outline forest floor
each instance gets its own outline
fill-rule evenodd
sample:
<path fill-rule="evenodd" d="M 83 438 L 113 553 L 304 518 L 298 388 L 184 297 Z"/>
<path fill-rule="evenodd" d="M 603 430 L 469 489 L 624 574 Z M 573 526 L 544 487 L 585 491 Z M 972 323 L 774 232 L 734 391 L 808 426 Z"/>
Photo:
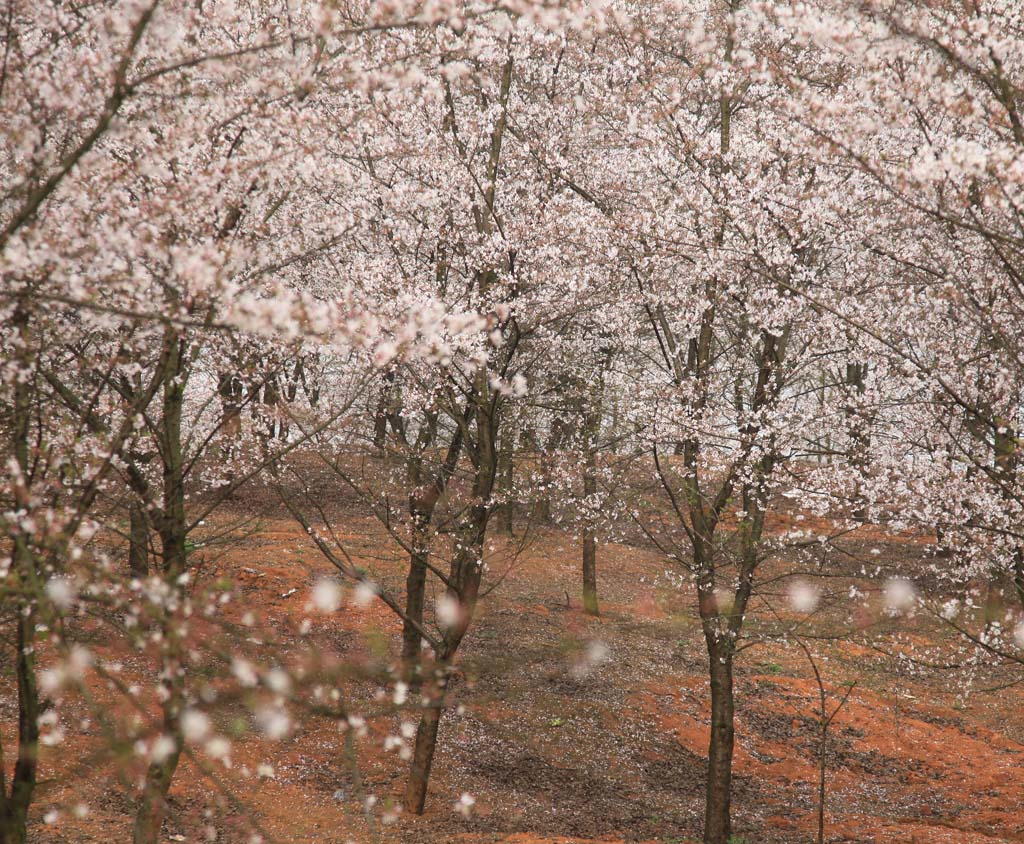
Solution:
<path fill-rule="evenodd" d="M 462 651 L 454 693 L 459 705 L 444 717 L 425 814 L 382 825 L 359 813 L 360 794 L 373 793 L 383 802 L 400 797 L 407 764 L 380 746 L 404 718 L 374 697 L 381 684 L 363 676 L 345 686 L 345 700 L 382 713 L 369 719 L 370 735 L 356 740 L 327 718 L 305 717 L 296 733 L 281 742 L 242 737 L 233 745 L 231 770 L 204 778 L 194 760 L 184 759 L 172 789 L 173 812 L 164 829 L 167 841 L 247 842 L 257 822 L 267 842 L 322 844 L 357 842 L 561 844 L 572 842 L 696 842 L 700 834 L 709 715 L 706 659 L 691 586 L 675 583 L 661 557 L 633 544 L 600 545 L 601 616 L 589 618 L 580 609 L 578 547 L 573 537 L 554 528 L 538 532 L 483 601 Z M 953 654 L 956 643 L 947 628 L 925 617 L 896 620 L 848 610 L 858 564 L 850 563 L 851 574 L 830 580 L 833 596 L 812 629 L 839 639 L 808 639 L 829 693 L 829 712 L 855 682 L 829 732 L 826 841 L 870 844 L 992 844 L 1024 841 L 1024 691 L 988 674 L 915 670 L 899 653 Z M 806 655 L 793 642 L 765 641 L 738 656 L 734 826 L 736 844 L 800 844 L 816 840 L 818 692 Z M 287 515 L 247 501 L 236 506 L 250 520 L 227 541 L 197 550 L 207 556 L 202 576 L 233 579 L 240 594 L 225 610 L 230 618 L 255 610 L 277 637 L 272 646 L 254 635 L 238 644 L 253 661 L 286 663 L 311 651 L 382 666 L 396 653 L 398 624 L 385 607 L 347 605 L 329 617 L 308 608 L 309 588 L 331 568 Z M 44 749 L 30 841 L 51 844 L 129 841 L 131 786 L 89 759 L 98 730 L 70 725 L 63 745 Z M 388 586 L 401 586 L 402 559 L 381 550 L 386 543 L 371 517 L 358 513 L 344 517 L 347 550 Z M 876 537 L 861 548 L 866 557 L 912 566 L 920 551 L 913 543 Z M 122 660 L 124 680 L 146 679 L 149 663 L 107 641 L 94 643 L 102 658 Z M 775 613 L 754 612 L 750 630 L 763 634 L 793 619 L 780 600 Z M 80 801 L 90 806 L 84 819 L 64 811 L 55 825 L 41 820 L 50 807 Z M 5 735 L 13 735 L 14 702 L 6 682 L 0 710 Z M 477 801 L 466 818 L 454 806 L 464 791 Z M 261 762 L 274 766 L 273 778 L 252 775 Z M 507 570 L 504 556 L 492 564 L 496 575 Z M 314 624 L 304 636 L 298 628 L 307 616 Z M 773 594 L 786 594 L 780 579 Z"/>

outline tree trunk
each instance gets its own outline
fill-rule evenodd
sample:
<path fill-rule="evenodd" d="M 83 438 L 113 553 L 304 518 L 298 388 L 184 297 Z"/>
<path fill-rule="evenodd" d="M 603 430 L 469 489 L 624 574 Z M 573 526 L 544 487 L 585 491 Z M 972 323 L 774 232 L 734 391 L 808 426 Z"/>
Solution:
<path fill-rule="evenodd" d="M 454 658 L 471 622 L 479 592 L 482 569 L 480 564 L 489 512 L 487 504 L 478 504 L 470 508 L 459 551 L 451 566 L 448 598 L 458 601 L 460 612 L 457 622 L 444 632 L 444 650 L 438 657 L 439 666 L 447 667 Z M 443 696 L 446 679 L 442 676 L 436 698 L 423 713 L 417 733 L 413 757 L 404 802 L 405 811 L 415 814 L 423 814 L 429 777 L 444 700 Z M 489 483 L 493 483 L 493 459 L 485 464 L 491 467 Z M 488 453 L 486 447 L 477 453 Z"/>
<path fill-rule="evenodd" d="M 147 512 L 144 504 L 133 498 L 129 510 L 130 527 L 129 532 L 129 551 L 128 558 L 130 575 L 134 578 L 143 579 L 149 575 L 148 555 L 149 533 L 149 521 Z"/>
<path fill-rule="evenodd" d="M 187 569 L 187 526 L 185 506 L 181 429 L 185 382 L 183 370 L 183 344 L 173 335 L 168 337 L 169 353 L 165 373 L 160 437 L 163 466 L 163 503 L 157 526 L 161 544 L 161 566 L 163 576 L 172 590 L 181 590 L 180 577 Z M 133 827 L 133 844 L 157 844 L 166 810 L 166 797 L 178 763 L 183 739 L 179 723 L 185 700 L 184 674 L 176 618 L 167 618 L 163 625 L 163 649 L 161 678 L 163 725 L 164 733 L 175 742 L 175 751 L 163 760 L 151 762 L 147 770 Z"/>
<path fill-rule="evenodd" d="M 185 383 L 182 367 L 183 346 L 177 339 L 172 338 L 168 341 L 173 344 L 167 361 L 162 408 L 162 427 L 160 434 L 162 442 L 163 478 L 163 505 L 158 527 L 161 543 L 163 570 L 168 579 L 173 581 L 186 571 L 186 553 L 187 527 L 186 521 L 181 430 Z"/>
<path fill-rule="evenodd" d="M 168 792 L 179 761 L 183 738 L 180 723 L 181 714 L 184 707 L 184 670 L 179 657 L 180 643 L 173 633 L 165 646 L 168 650 L 164 657 L 162 688 L 166 697 L 162 704 L 164 734 L 174 741 L 175 749 L 169 756 L 159 761 L 152 761 L 148 767 L 133 825 L 133 844 L 158 844 L 163 821 L 166 814 Z"/>
<path fill-rule="evenodd" d="M 37 779 L 40 704 L 35 667 L 35 646 L 36 616 L 31 598 L 14 601 L 17 628 L 15 638 L 15 675 L 18 697 L 18 738 L 17 755 L 9 792 L 6 787 L 3 755 L 0 751 L 0 844 L 24 844 L 27 840 L 27 817 Z M 31 476 L 28 445 L 31 420 L 30 386 L 26 379 L 18 379 L 15 386 L 13 424 L 14 458 L 24 479 Z M 14 533 L 12 555 L 13 568 L 21 588 L 26 590 L 37 585 L 36 561 L 26 535 L 20 532 Z M 12 321 L 26 341 L 27 337 L 28 314 L 19 306 Z M 28 490 L 18 483 L 14 494 L 16 505 L 28 508 Z"/>
<path fill-rule="evenodd" d="M 421 634 L 413 622 L 422 626 L 425 600 L 427 567 L 426 558 L 428 552 L 417 536 L 413 539 L 416 544 L 410 556 L 409 568 L 406 584 L 406 601 L 405 612 L 407 617 L 404 621 L 401 658 L 404 678 L 414 692 L 418 690 L 422 679 L 421 658 Z"/>
<path fill-rule="evenodd" d="M 447 593 L 448 598 L 457 601 L 460 612 L 455 624 L 443 631 L 443 649 L 437 656 L 440 667 L 445 668 L 451 664 L 471 622 L 478 597 L 483 568 L 482 563 L 486 533 L 491 513 L 491 504 L 497 473 L 497 450 L 496 445 L 498 404 L 490 400 L 486 374 L 482 369 L 477 375 L 473 409 L 477 435 L 472 445 L 472 462 L 474 466 L 473 503 L 467 510 L 460 525 L 456 553 L 450 564 Z M 441 676 L 435 699 L 424 712 L 417 733 L 414 754 L 404 800 L 405 810 L 422 815 L 444 699 L 446 678 Z"/>
<path fill-rule="evenodd" d="M 437 742 L 438 731 L 442 712 L 442 701 L 438 700 L 423 711 L 417 731 L 411 768 L 404 799 L 404 807 L 406 811 L 420 816 L 424 810 L 430 772 Z"/>
<path fill-rule="evenodd" d="M 1012 502 L 1017 485 L 1019 453 L 1018 429 L 1007 420 L 996 416 L 996 429 L 994 437 L 995 467 L 1002 497 Z M 1024 545 L 1018 542 L 1012 551 L 1011 558 L 1010 576 L 1018 602 L 1024 609 Z"/>
<path fill-rule="evenodd" d="M 35 673 L 33 643 L 35 631 L 35 614 L 21 612 L 19 616 L 17 633 L 16 676 L 18 692 L 18 752 L 9 793 L 3 792 L 3 777 L 0 773 L 0 844 L 27 844 L 27 817 L 37 779 L 39 729 L 38 724 L 40 709 Z M 27 549 L 22 548 L 23 553 L 27 555 Z"/>
<path fill-rule="evenodd" d="M 711 730 L 707 784 L 704 844 L 728 844 L 731 833 L 731 780 L 734 745 L 734 700 L 732 655 L 726 651 L 728 646 L 716 645 L 709 648 L 711 691 Z"/>
<path fill-rule="evenodd" d="M 597 492 L 596 442 L 600 420 L 600 405 L 585 416 L 583 434 L 584 468 L 583 470 L 584 524 L 582 542 L 582 560 L 583 602 L 585 612 L 591 615 L 598 615 L 598 602 L 596 560 L 596 544 L 595 515 L 592 510 Z"/>
<path fill-rule="evenodd" d="M 242 378 L 234 372 L 221 372 L 218 377 L 218 392 L 221 402 L 221 418 L 219 426 L 219 434 L 223 442 L 221 452 L 224 459 L 231 459 L 235 454 L 235 441 L 241 436 L 241 417 L 245 388 Z"/>
<path fill-rule="evenodd" d="M 498 473 L 503 500 L 498 512 L 500 517 L 499 529 L 509 536 L 513 536 L 514 504 L 512 499 L 514 464 L 513 459 L 513 438 L 510 432 L 501 438 L 501 447 L 498 457 Z"/>
<path fill-rule="evenodd" d="M 542 497 L 537 500 L 534 510 L 536 520 L 543 525 L 551 524 L 553 520 L 552 499 L 551 491 L 554 484 L 554 476 L 552 467 L 558 453 L 563 448 L 565 441 L 573 434 L 573 426 L 563 420 L 556 417 L 552 424 L 551 430 L 547 443 L 537 454 L 539 471 L 541 479 Z"/>
<path fill-rule="evenodd" d="M 451 663 L 470 624 L 478 595 L 482 568 L 478 563 L 483 547 L 483 538 L 487 527 L 488 509 L 485 505 L 479 504 L 470 508 L 459 550 L 450 567 L 450 586 L 447 593 L 450 599 L 458 601 L 461 610 L 456 624 L 444 631 L 444 648 L 438 655 L 439 669 L 443 671 Z M 424 711 L 418 728 L 404 801 L 404 810 L 418 815 L 423 813 L 430 773 L 444 701 L 446 677 L 441 675 L 435 697 Z"/>
<path fill-rule="evenodd" d="M 393 404 L 392 392 L 395 376 L 392 370 L 383 375 L 378 395 L 374 416 L 373 447 L 379 452 L 383 452 L 385 448 L 387 439 L 388 416 Z"/>
<path fill-rule="evenodd" d="M 866 504 L 862 499 L 863 477 L 868 468 L 871 448 L 871 430 L 870 419 L 861 407 L 861 398 L 865 391 L 865 380 L 868 373 L 868 365 L 864 363 L 848 363 L 846 367 L 845 380 L 847 399 L 845 410 L 847 417 L 847 427 L 850 440 L 850 452 L 848 456 L 851 467 L 857 472 L 854 493 L 854 509 L 852 514 L 855 519 L 863 521 L 868 516 Z"/>
<path fill-rule="evenodd" d="M 826 803 L 826 783 L 828 723 L 826 712 L 823 707 L 821 730 L 819 742 L 819 763 L 818 804 L 817 823 L 818 827 L 817 834 L 817 844 L 824 844 L 825 813 Z"/>
<path fill-rule="evenodd" d="M 594 528 L 588 526 L 584 531 L 582 553 L 583 597 L 584 611 L 588 614 L 595 616 L 599 614 L 596 565 L 596 540 Z"/>
<path fill-rule="evenodd" d="M 1014 550 L 1013 557 L 1012 578 L 1014 589 L 1019 603 L 1022 609 L 1024 609 L 1024 549 L 1019 546 Z"/>
<path fill-rule="evenodd" d="M 552 505 L 549 488 L 550 484 L 550 473 L 546 466 L 542 471 L 542 481 L 543 491 L 542 496 L 536 500 L 533 510 L 535 520 L 538 524 L 545 525 L 552 523 Z"/>
<path fill-rule="evenodd" d="M 412 528 L 412 547 L 406 584 L 406 618 L 403 625 L 402 662 L 406 679 L 412 690 L 418 691 L 422 679 L 421 666 L 421 645 L 428 563 L 431 548 L 429 534 L 434 512 L 456 467 L 463 444 L 462 429 L 457 429 L 449 446 L 444 462 L 428 486 L 422 487 L 422 452 L 419 447 L 426 448 L 436 438 L 436 418 L 428 420 L 430 435 L 419 442 L 417 452 L 410 458 L 407 468 L 409 484 L 414 488 L 409 500 L 409 512 Z M 395 433 L 404 438 L 399 428 Z"/>

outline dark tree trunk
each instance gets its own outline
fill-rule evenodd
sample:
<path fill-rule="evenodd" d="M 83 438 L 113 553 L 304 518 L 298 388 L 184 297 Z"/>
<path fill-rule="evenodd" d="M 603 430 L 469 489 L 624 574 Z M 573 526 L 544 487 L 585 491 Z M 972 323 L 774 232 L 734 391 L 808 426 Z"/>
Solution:
<path fill-rule="evenodd" d="M 129 508 L 129 518 L 130 522 L 129 535 L 129 553 L 128 558 L 130 575 L 134 578 L 143 579 L 147 577 L 149 573 L 148 553 L 149 535 L 149 518 L 144 504 L 133 498 Z"/>
<path fill-rule="evenodd" d="M 242 406 L 244 399 L 245 385 L 241 377 L 233 372 L 221 372 L 218 378 L 218 392 L 221 402 L 221 417 L 219 427 L 219 434 L 223 443 L 221 450 L 223 456 L 227 459 L 233 458 L 235 451 L 235 442 L 241 433 L 241 422 Z"/>
<path fill-rule="evenodd" d="M 172 589 L 180 590 L 179 578 L 187 569 L 187 526 L 185 504 L 181 431 L 185 384 L 183 343 L 171 335 L 167 341 L 170 345 L 165 372 L 160 434 L 163 465 L 163 504 L 157 520 L 157 532 L 160 538 L 162 574 Z M 174 619 L 169 619 L 164 631 L 161 673 L 163 731 L 175 743 L 175 751 L 162 760 L 152 762 L 148 767 L 133 825 L 133 844 L 157 844 L 166 811 L 166 799 L 178 762 L 183 739 L 179 723 L 185 702 L 184 669 L 181 659 L 182 644 L 179 640 Z"/>
<path fill-rule="evenodd" d="M 1014 550 L 1013 557 L 1013 564 L 1012 579 L 1015 592 L 1019 603 L 1022 609 L 1024 609 L 1024 549 L 1018 547 Z"/>
<path fill-rule="evenodd" d="M 599 614 L 596 564 L 596 541 L 595 532 L 592 527 L 587 527 L 584 531 L 582 546 L 583 605 L 586 613 L 595 616 Z"/>
<path fill-rule="evenodd" d="M 583 492 L 586 503 L 584 510 L 584 525 L 582 539 L 582 559 L 583 603 L 585 612 L 592 615 L 598 615 L 598 592 L 597 587 L 595 514 L 591 511 L 597 491 L 596 441 L 600 422 L 600 404 L 585 417 L 583 429 L 584 466 L 583 471 Z"/>
<path fill-rule="evenodd" d="M 35 666 L 36 615 L 30 600 L 16 600 L 13 609 L 16 616 L 15 654 L 15 675 L 18 697 L 18 737 L 17 754 L 9 791 L 5 779 L 4 760 L 0 744 L 0 844 L 24 844 L 27 840 L 27 817 L 37 779 L 40 704 Z M 32 411 L 29 381 L 18 379 L 15 386 L 13 424 L 14 457 L 24 478 L 31 477 L 28 445 Z M 14 534 L 12 559 L 14 573 L 26 588 L 37 580 L 36 561 L 25 535 L 19 532 Z M 28 316 L 20 306 L 15 313 L 13 322 L 24 338 L 27 334 Z M 28 507 L 27 492 L 19 485 L 14 492 L 18 506 Z"/>
<path fill-rule="evenodd" d="M 827 792 L 826 784 L 828 723 L 826 714 L 823 709 L 819 743 L 819 772 L 818 795 L 817 828 L 817 844 L 824 844 L 825 838 L 825 816 Z"/>
<path fill-rule="evenodd" d="M 421 630 L 423 625 L 427 574 L 430 551 L 429 532 L 435 509 L 457 464 L 463 443 L 463 436 L 460 428 L 454 435 L 443 463 L 428 486 L 422 487 L 422 466 L 420 452 L 411 457 L 408 468 L 408 481 L 415 487 L 409 499 L 409 510 L 412 526 L 412 546 L 406 584 L 406 618 L 403 624 L 402 660 L 405 677 L 413 690 L 418 690 L 421 680 Z M 436 419 L 430 421 L 430 434 L 422 443 L 424 448 L 435 440 L 436 432 Z"/>
<path fill-rule="evenodd" d="M 280 417 L 281 409 L 281 395 L 277 377 L 274 373 L 264 378 L 262 400 L 264 411 L 264 421 L 266 433 L 266 439 L 268 443 L 281 435 Z"/>
<path fill-rule="evenodd" d="M 499 520 L 499 529 L 509 536 L 513 536 L 514 504 L 512 499 L 514 470 L 514 460 L 513 456 L 514 446 L 513 438 L 509 432 L 501 440 L 501 446 L 498 457 L 498 473 L 503 502 L 498 510 Z"/>
<path fill-rule="evenodd" d="M 995 467 L 1002 497 L 1012 503 L 1017 486 L 1019 455 L 1019 440 L 1017 428 L 1008 420 L 996 417 L 996 430 L 994 436 Z M 1020 605 L 1024 609 L 1024 545 L 1017 543 L 1012 552 L 1010 576 L 1015 594 Z"/>
<path fill-rule="evenodd" d="M 167 808 L 167 797 L 173 777 L 177 767 L 183 742 L 180 720 L 184 704 L 184 690 L 183 669 L 179 656 L 180 645 L 173 633 L 166 645 L 168 650 L 163 660 L 164 678 L 161 683 L 166 698 L 162 704 L 164 734 L 174 741 L 175 749 L 167 758 L 152 762 L 148 766 L 133 825 L 133 844 L 158 844 Z"/>
<path fill-rule="evenodd" d="M 728 844 L 731 833 L 731 781 L 734 746 L 734 700 L 732 655 L 726 651 L 728 646 L 717 644 L 709 648 L 711 689 L 711 729 L 706 797 L 704 844 Z"/>
<path fill-rule="evenodd" d="M 861 478 L 867 471 L 870 459 L 871 441 L 871 420 L 865 413 L 861 406 L 861 398 L 865 392 L 868 363 L 848 363 L 846 367 L 845 382 L 847 393 L 846 409 L 848 433 L 850 440 L 850 451 L 848 456 L 851 467 L 858 473 L 854 495 L 854 503 L 853 518 L 864 521 L 868 515 L 866 504 L 862 499 L 862 486 Z"/>
<path fill-rule="evenodd" d="M 406 681 L 414 692 L 418 689 L 422 678 L 421 661 L 421 634 L 415 624 L 423 625 L 427 573 L 426 556 L 428 552 L 424 546 L 418 544 L 410 556 L 406 585 L 406 601 L 405 612 L 407 617 L 403 626 L 402 652 L 401 656 L 404 675 Z"/>
<path fill-rule="evenodd" d="M 187 565 L 186 556 L 187 524 L 186 520 L 181 431 L 185 384 L 183 373 L 183 347 L 180 341 L 171 338 L 172 347 L 167 362 L 165 375 L 160 437 L 162 441 L 161 455 L 163 463 L 163 506 L 157 526 L 161 542 L 163 572 L 173 581 L 184 573 Z"/>
<path fill-rule="evenodd" d="M 478 563 L 481 557 L 488 518 L 488 507 L 481 504 L 470 508 L 459 551 L 451 566 L 450 579 L 452 586 L 448 591 L 448 597 L 459 602 L 460 614 L 456 624 L 444 632 L 444 650 L 438 657 L 439 670 L 443 671 L 452 661 L 471 622 L 479 592 L 482 568 Z M 443 675 L 439 681 L 436 699 L 423 713 L 417 734 L 404 803 L 405 810 L 413 814 L 423 814 L 428 781 L 437 739 L 438 727 L 444 702 L 443 698 L 446 679 Z"/>
<path fill-rule="evenodd" d="M 384 374 L 378 394 L 377 404 L 374 413 L 373 445 L 377 451 L 383 452 L 386 444 L 389 415 L 392 409 L 393 399 L 392 395 L 395 376 L 393 370 Z"/>
<path fill-rule="evenodd" d="M 554 483 L 552 464 L 565 441 L 572 433 L 572 425 L 557 417 L 552 424 L 552 428 L 546 445 L 541 448 L 537 454 L 539 472 L 541 480 L 541 496 L 536 501 L 533 509 L 534 519 L 541 524 L 549 524 L 553 522 L 552 499 L 551 489 Z"/>
<path fill-rule="evenodd" d="M 404 808 L 410 813 L 420 815 L 424 810 L 431 767 L 437 743 L 438 732 L 442 711 L 442 705 L 439 701 L 423 711 L 417 731 L 412 762 L 404 799 Z"/>
<path fill-rule="evenodd" d="M 40 707 L 35 672 L 33 645 L 35 630 L 35 613 L 23 612 L 19 614 L 17 635 L 16 676 L 18 692 L 18 750 L 9 793 L 5 789 L 2 772 L 0 775 L 0 844 L 27 844 L 27 818 L 37 778 Z"/>
<path fill-rule="evenodd" d="M 487 506 L 479 505 L 470 508 L 469 520 L 460 549 L 451 567 L 450 578 L 452 586 L 448 591 L 448 597 L 459 602 L 460 613 L 456 624 L 444 632 L 444 650 L 438 657 L 439 672 L 443 672 L 454 658 L 470 624 L 478 595 L 482 569 L 478 564 L 483 547 L 483 537 L 487 522 Z M 423 814 L 429 777 L 437 741 L 438 729 L 444 704 L 445 677 L 442 673 L 435 698 L 423 712 L 417 733 L 404 802 L 405 810 L 413 814 Z"/>
<path fill-rule="evenodd" d="M 449 568 L 447 596 L 458 603 L 460 612 L 455 624 L 443 631 L 443 648 L 437 656 L 440 670 L 446 669 L 454 658 L 471 622 L 479 594 L 485 538 L 491 512 L 491 504 L 497 473 L 497 452 L 496 443 L 498 403 L 490 401 L 486 373 L 482 372 L 477 375 L 473 405 L 470 409 L 475 420 L 476 436 L 470 447 L 474 467 L 473 504 L 468 508 L 459 527 L 457 549 Z M 441 676 L 435 701 L 424 711 L 418 731 L 404 803 L 405 810 L 413 814 L 422 814 L 444 698 L 446 678 Z"/>

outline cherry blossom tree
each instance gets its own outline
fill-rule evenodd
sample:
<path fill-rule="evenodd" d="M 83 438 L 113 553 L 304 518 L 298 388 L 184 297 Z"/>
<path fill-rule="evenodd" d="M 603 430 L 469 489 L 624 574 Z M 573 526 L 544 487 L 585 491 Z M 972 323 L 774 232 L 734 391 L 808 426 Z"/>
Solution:
<path fill-rule="evenodd" d="M 824 303 L 875 351 L 878 381 L 889 406 L 879 427 L 896 447 L 884 448 L 874 457 L 880 470 L 866 488 L 876 501 L 896 504 L 875 509 L 874 517 L 936 534 L 936 572 L 951 585 L 967 585 L 977 578 L 987 581 L 988 622 L 979 642 L 1012 630 L 997 608 L 1001 580 L 1021 602 L 1021 577 L 1019 444 L 1021 385 L 1018 292 L 1022 240 L 1019 215 L 1021 141 L 1019 103 L 1021 65 L 1019 9 L 1000 4 L 949 9 L 895 3 L 864 7 L 825 7 L 810 15 L 788 8 L 773 10 L 772 27 L 782 24 L 824 70 L 816 78 L 789 76 L 794 96 L 788 109 L 795 126 L 810 133 L 824 166 L 849 168 L 859 211 L 847 225 L 857 234 L 849 249 L 858 277 L 882 279 L 884 283 L 861 283 L 856 300 Z"/>
<path fill-rule="evenodd" d="M 828 288 L 831 273 L 841 272 L 844 241 L 831 232 L 842 212 L 829 201 L 842 184 L 796 145 L 780 105 L 788 90 L 774 81 L 770 67 L 779 60 L 778 46 L 759 32 L 759 15 L 734 3 L 722 3 L 698 16 L 700 24 L 681 34 L 671 10 L 652 7 L 637 13 L 636 29 L 622 32 L 615 57 L 603 56 L 606 84 L 620 95 L 622 143 L 607 138 L 592 147 L 613 166 L 588 165 L 586 153 L 566 179 L 606 217 L 619 251 L 615 259 L 628 283 L 633 335 L 642 341 L 623 338 L 622 348 L 635 348 L 648 363 L 631 396 L 648 414 L 640 436 L 674 520 L 670 530 L 633 508 L 648 537 L 693 581 L 708 657 L 712 715 L 704 841 L 724 844 L 731 836 L 730 804 L 734 727 L 733 667 L 755 591 L 758 568 L 776 546 L 765 525 L 783 490 L 814 487 L 814 471 L 806 466 L 822 433 L 820 416 L 807 414 L 809 385 L 821 374 L 821 360 L 841 357 L 846 350 L 840 323 L 796 294 Z"/>

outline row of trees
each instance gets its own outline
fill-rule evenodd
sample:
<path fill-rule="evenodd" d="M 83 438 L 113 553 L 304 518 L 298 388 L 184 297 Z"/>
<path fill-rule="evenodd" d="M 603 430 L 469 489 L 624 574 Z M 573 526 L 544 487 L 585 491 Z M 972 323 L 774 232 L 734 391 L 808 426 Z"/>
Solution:
<path fill-rule="evenodd" d="M 113 758 L 138 777 L 134 841 L 157 842 L 180 754 L 192 752 L 211 775 L 226 740 L 210 733 L 204 710 L 213 702 L 188 669 L 199 658 L 234 681 L 268 734 L 304 702 L 321 715 L 309 672 L 283 679 L 268 666 L 241 665 L 193 614 L 216 620 L 228 586 L 197 581 L 191 538 L 248 483 L 272 488 L 330 564 L 393 610 L 404 627 L 394 682 L 420 711 L 404 807 L 421 813 L 453 667 L 489 573 L 492 542 L 514 557 L 534 522 L 558 517 L 580 535 L 583 605 L 599 612 L 597 538 L 638 529 L 693 586 L 707 650 L 712 718 L 704 841 L 729 841 L 735 667 L 762 564 L 786 543 L 805 550 L 833 537 L 779 537 L 765 528 L 783 501 L 832 516 L 837 536 L 866 523 L 935 535 L 934 572 L 953 590 L 1005 583 L 1024 602 L 1020 467 L 1024 147 L 1020 105 L 1024 42 L 1019 10 L 904 2 L 760 7 L 730 0 L 701 4 L 217 3 L 153 0 L 60 7 L 13 0 L 6 5 L 3 71 L 2 318 L 3 523 L 8 543 L 0 567 L 4 630 L 18 688 L 18 736 L 3 743 L 14 769 L 0 768 L 0 842 L 25 842 L 48 698 L 115 676 L 78 641 L 87 616 L 140 650 L 159 670 L 141 723 L 127 688 L 123 707 L 94 703 Z M 352 563 L 313 491 L 324 475 L 368 504 L 409 566 L 398 593 Z M 978 629 L 954 607 L 945 616 L 993 659 L 1021 660 L 1006 618 Z M 325 714 L 354 723 L 358 713 L 343 706 Z M 37 665 L 42 645 L 57 662 Z M 335 606 L 327 585 L 316 603 Z"/>

